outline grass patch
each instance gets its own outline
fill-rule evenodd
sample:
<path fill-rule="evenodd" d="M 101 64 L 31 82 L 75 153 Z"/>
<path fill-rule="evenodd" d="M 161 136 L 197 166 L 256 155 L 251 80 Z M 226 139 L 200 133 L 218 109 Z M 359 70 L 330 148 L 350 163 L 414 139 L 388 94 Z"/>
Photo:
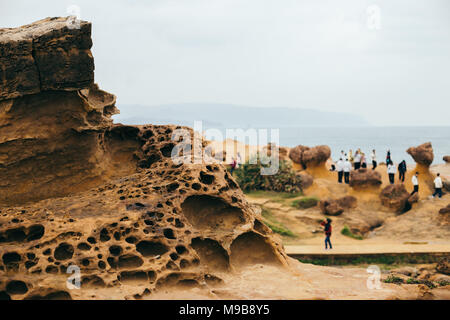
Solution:
<path fill-rule="evenodd" d="M 291 206 L 295 208 L 306 209 L 317 206 L 319 199 L 315 197 L 303 197 L 303 198 L 295 200 L 291 202 Z"/>
<path fill-rule="evenodd" d="M 352 233 L 348 226 L 344 226 L 344 227 L 341 231 L 341 233 L 342 235 L 350 237 L 357 240 L 363 240 L 363 237 L 359 235 L 356 235 Z"/>
<path fill-rule="evenodd" d="M 305 256 L 298 259 L 301 262 L 324 266 L 355 266 L 366 267 L 370 265 L 378 265 L 383 270 L 389 270 L 405 266 L 413 266 L 419 264 L 424 264 L 435 263 L 437 258 L 432 255 L 424 254 L 411 256 L 399 254 L 400 255 L 386 255 L 379 254 L 375 255 L 344 256 L 321 256 L 317 257 Z"/>
<path fill-rule="evenodd" d="M 272 231 L 279 234 L 283 236 L 292 237 L 296 237 L 296 235 L 290 230 L 286 227 L 274 217 L 269 209 L 263 207 L 262 209 L 262 213 L 263 221 Z"/>
<path fill-rule="evenodd" d="M 397 277 L 393 275 L 390 275 L 385 279 L 382 281 L 386 283 L 403 284 L 404 283 L 403 279 L 399 277 Z"/>

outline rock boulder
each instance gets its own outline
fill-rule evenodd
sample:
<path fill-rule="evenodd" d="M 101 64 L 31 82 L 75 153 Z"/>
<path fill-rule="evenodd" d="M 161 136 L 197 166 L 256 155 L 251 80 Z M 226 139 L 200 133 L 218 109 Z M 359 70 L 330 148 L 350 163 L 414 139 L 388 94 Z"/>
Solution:
<path fill-rule="evenodd" d="M 432 146 L 431 142 L 428 142 L 416 147 L 411 147 L 407 149 L 407 153 L 410 154 L 416 163 L 424 166 L 429 167 L 432 163 L 434 159 L 434 155 Z"/>
<path fill-rule="evenodd" d="M 317 166 L 324 165 L 331 155 L 331 151 L 329 147 L 325 145 L 316 146 L 311 148 L 303 145 L 298 145 L 290 150 L 289 154 L 289 158 L 295 163 L 300 164 L 306 169 L 310 166 Z"/>
<path fill-rule="evenodd" d="M 382 184 L 382 180 L 381 175 L 379 172 L 365 168 L 362 168 L 357 170 L 351 171 L 350 176 L 350 183 L 349 183 L 352 188 L 378 187 Z"/>

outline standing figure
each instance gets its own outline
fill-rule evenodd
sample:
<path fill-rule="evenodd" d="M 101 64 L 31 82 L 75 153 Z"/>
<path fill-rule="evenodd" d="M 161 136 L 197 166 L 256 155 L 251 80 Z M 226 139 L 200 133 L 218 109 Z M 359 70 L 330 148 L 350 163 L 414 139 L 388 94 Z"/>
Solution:
<path fill-rule="evenodd" d="M 418 178 L 419 172 L 416 172 L 414 176 L 412 178 L 412 183 L 414 188 L 411 194 L 412 195 L 417 192 L 419 191 L 419 183 Z"/>
<path fill-rule="evenodd" d="M 237 160 L 233 157 L 232 156 L 232 161 L 231 165 L 230 174 L 232 175 L 234 170 L 236 169 L 237 164 Z"/>
<path fill-rule="evenodd" d="M 442 190 L 443 184 L 442 180 L 440 176 L 440 173 L 437 173 L 437 176 L 434 181 L 435 188 L 435 192 L 433 194 L 433 198 L 437 195 L 440 197 L 438 198 L 442 198 Z"/>
<path fill-rule="evenodd" d="M 354 169 L 357 170 L 361 167 L 361 155 L 359 151 L 357 151 L 355 152 L 354 161 Z"/>
<path fill-rule="evenodd" d="M 395 180 L 396 168 L 393 162 L 391 161 L 390 161 L 387 167 L 387 170 L 389 177 L 390 184 L 394 184 Z"/>
<path fill-rule="evenodd" d="M 367 168 L 366 158 L 364 153 L 361 153 L 361 167 L 363 168 Z"/>
<path fill-rule="evenodd" d="M 399 176 L 399 180 L 403 183 L 405 180 L 405 174 L 407 170 L 407 167 L 406 162 L 404 159 L 398 166 Z"/>
<path fill-rule="evenodd" d="M 350 178 L 350 172 L 352 168 L 352 165 L 348 159 L 345 160 L 343 169 L 344 173 L 344 180 L 346 184 L 349 184 Z"/>
<path fill-rule="evenodd" d="M 328 244 L 329 246 L 329 248 L 332 249 L 332 246 L 330 238 L 332 233 L 332 228 L 331 224 L 332 220 L 329 218 L 325 219 L 327 220 L 321 222 L 321 225 L 324 226 L 325 238 L 325 249 L 328 249 Z"/>
<path fill-rule="evenodd" d="M 374 148 L 372 151 L 371 157 L 372 163 L 372 170 L 375 170 L 377 166 L 377 162 L 376 151 Z"/>
<path fill-rule="evenodd" d="M 338 173 L 338 183 L 342 183 L 344 170 L 344 163 L 341 157 L 337 162 L 336 165 L 336 169 Z"/>
<path fill-rule="evenodd" d="M 391 160 L 391 154 L 390 150 L 387 151 L 386 160 L 386 164 L 389 164 Z"/>

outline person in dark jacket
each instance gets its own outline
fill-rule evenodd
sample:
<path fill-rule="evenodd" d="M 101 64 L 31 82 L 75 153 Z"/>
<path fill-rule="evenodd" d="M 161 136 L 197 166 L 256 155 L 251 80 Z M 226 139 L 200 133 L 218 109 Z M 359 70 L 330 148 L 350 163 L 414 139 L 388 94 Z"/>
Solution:
<path fill-rule="evenodd" d="M 405 180 L 405 174 L 407 170 L 407 167 L 406 162 L 404 159 L 398 166 L 399 177 L 399 181 L 401 181 L 403 183 Z"/>
<path fill-rule="evenodd" d="M 328 244 L 329 246 L 329 248 L 332 249 L 332 246 L 330 238 L 332 233 L 332 228 L 331 224 L 332 220 L 329 218 L 325 219 L 327 220 L 321 222 L 321 225 L 324 226 L 325 238 L 325 249 L 328 249 Z"/>
<path fill-rule="evenodd" d="M 391 154 L 390 150 L 387 151 L 386 160 L 386 164 L 389 164 L 391 161 Z"/>

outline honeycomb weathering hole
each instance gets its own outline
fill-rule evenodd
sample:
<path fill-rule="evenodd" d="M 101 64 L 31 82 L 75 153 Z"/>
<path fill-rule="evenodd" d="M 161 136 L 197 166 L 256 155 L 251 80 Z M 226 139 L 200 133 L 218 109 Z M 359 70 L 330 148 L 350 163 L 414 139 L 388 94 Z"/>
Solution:
<path fill-rule="evenodd" d="M 230 205 L 222 199 L 217 197 L 205 195 L 194 195 L 187 198 L 181 205 L 182 211 L 187 220 L 195 227 L 199 229 L 209 228 L 211 229 L 232 230 L 237 226 L 245 221 L 243 213 L 241 209 Z"/>
<path fill-rule="evenodd" d="M 237 237 L 233 242 L 231 246 L 231 254 L 230 258 L 232 266 L 241 266 L 253 264 L 271 264 L 282 265 L 276 254 L 273 247 L 267 242 L 266 238 L 254 232 L 247 232 Z"/>
<path fill-rule="evenodd" d="M 229 268 L 229 258 L 228 254 L 224 248 L 217 241 L 210 239 L 193 238 L 191 245 L 200 257 L 200 260 L 213 270 L 223 271 L 227 271 Z"/>
<path fill-rule="evenodd" d="M 61 243 L 55 250 L 54 255 L 55 259 L 60 260 L 66 260 L 72 258 L 74 251 L 74 249 L 72 245 L 65 243 Z"/>
<path fill-rule="evenodd" d="M 161 255 L 167 252 L 168 248 L 163 244 L 159 242 L 145 241 L 140 241 L 136 246 L 137 251 L 145 257 L 149 257 L 154 256 Z"/>

